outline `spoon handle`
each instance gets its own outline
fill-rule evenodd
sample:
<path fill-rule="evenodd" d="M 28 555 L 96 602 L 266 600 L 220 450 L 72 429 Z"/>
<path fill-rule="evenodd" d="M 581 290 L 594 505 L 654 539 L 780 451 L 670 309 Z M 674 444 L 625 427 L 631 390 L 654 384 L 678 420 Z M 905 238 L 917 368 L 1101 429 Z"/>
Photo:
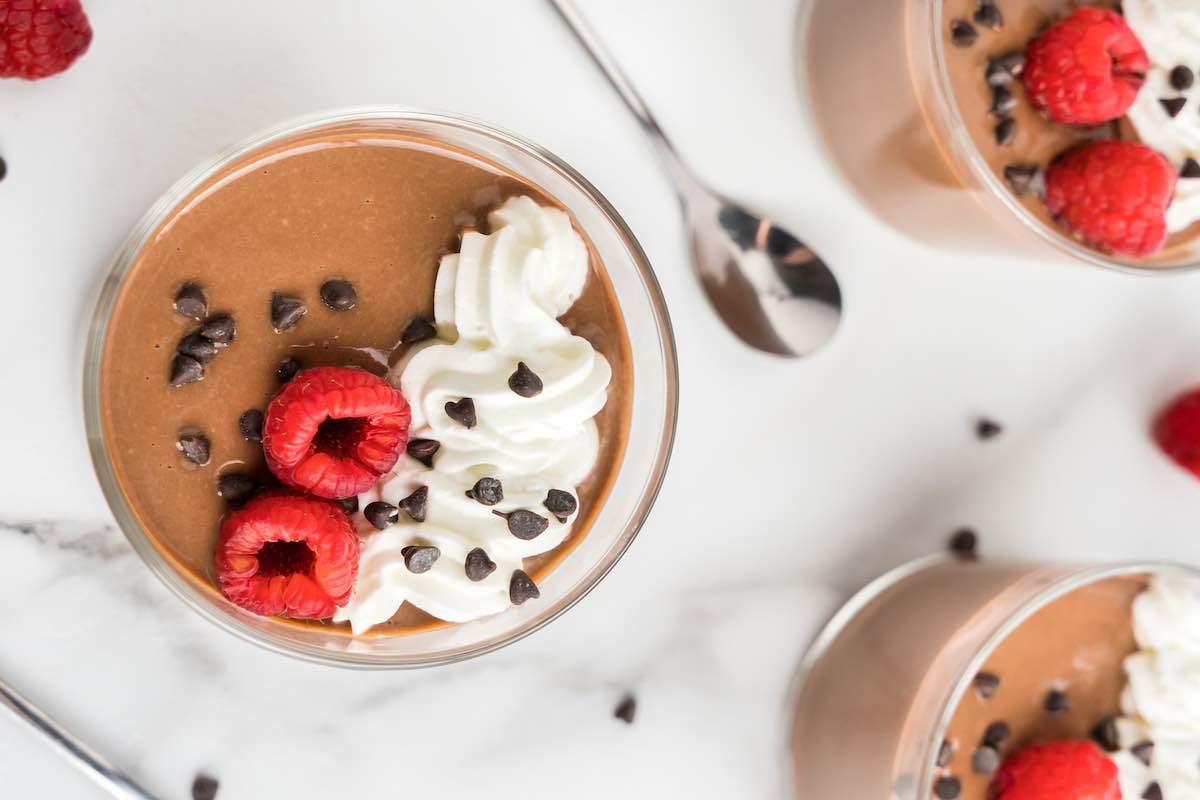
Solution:
<path fill-rule="evenodd" d="M 7 708 L 17 719 L 26 723 L 42 736 L 51 747 L 85 774 L 112 797 L 118 800 L 152 800 L 156 799 L 96 752 L 64 729 L 5 682 L 0 679 L 0 706 Z"/>

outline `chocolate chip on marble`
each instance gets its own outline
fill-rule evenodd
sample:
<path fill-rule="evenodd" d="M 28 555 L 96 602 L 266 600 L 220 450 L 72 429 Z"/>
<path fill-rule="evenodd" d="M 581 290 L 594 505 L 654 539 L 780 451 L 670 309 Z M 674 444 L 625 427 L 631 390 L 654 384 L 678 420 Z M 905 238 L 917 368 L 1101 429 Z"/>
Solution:
<path fill-rule="evenodd" d="M 540 377 L 529 368 L 524 361 L 517 363 L 516 369 L 508 379 L 508 386 L 513 392 L 522 397 L 529 398 L 539 395 L 543 390 L 543 383 Z"/>
<path fill-rule="evenodd" d="M 982 775 L 990 775 L 998 768 L 1000 761 L 1000 757 L 998 751 L 994 748 L 990 746 L 980 746 L 973 752 L 971 762 L 972 771 L 977 774 Z"/>
<path fill-rule="evenodd" d="M 171 386 L 179 387 L 202 380 L 204 376 L 204 368 L 201 362 L 190 356 L 177 353 L 171 361 L 169 381 Z"/>
<path fill-rule="evenodd" d="M 990 0 L 981 0 L 978 7 L 973 16 L 975 23 L 993 30 L 1000 30 L 1003 26 L 1003 16 L 999 8 Z"/>
<path fill-rule="evenodd" d="M 277 333 L 282 333 L 294 327 L 307 312 L 307 306 L 301 299 L 274 292 L 271 298 L 271 318 L 273 330 Z"/>
<path fill-rule="evenodd" d="M 510 580 L 509 593 L 510 601 L 515 605 L 522 605 L 526 600 L 540 598 L 540 591 L 532 579 L 523 571 L 519 569 L 513 572 Z"/>
<path fill-rule="evenodd" d="M 497 511 L 491 512 L 495 515 L 506 519 L 509 532 L 518 539 L 529 540 L 536 538 L 546 530 L 549 524 L 547 519 L 533 512 L 523 509 L 519 509 L 508 513 Z"/>
<path fill-rule="evenodd" d="M 992 100 L 990 108 L 990 113 L 998 117 L 1006 117 L 1017 107 L 1017 100 L 1009 88 L 1002 86 L 993 87 Z"/>
<path fill-rule="evenodd" d="M 950 29 L 951 41 L 957 47 L 963 48 L 972 47 L 978 38 L 978 31 L 969 21 L 958 19 L 951 22 Z"/>
<path fill-rule="evenodd" d="M 232 343 L 236 335 L 236 325 L 234 319 L 228 315 L 220 315 L 211 318 L 204 322 L 199 330 L 199 334 L 217 346 L 222 347 Z"/>
<path fill-rule="evenodd" d="M 485 477 L 479 479 L 472 488 L 466 491 L 466 496 L 486 506 L 493 506 L 502 501 L 504 496 L 501 482 L 493 477 Z"/>
<path fill-rule="evenodd" d="M 1163 800 L 1164 795 L 1158 782 L 1153 782 L 1147 786 L 1147 787 L 1141 796 L 1142 800 Z"/>
<path fill-rule="evenodd" d="M 477 423 L 477 419 L 474 402 L 472 398 L 466 397 L 457 401 L 447 402 L 444 407 L 446 414 L 452 419 L 469 429 L 474 427 Z"/>
<path fill-rule="evenodd" d="M 544 507 L 556 517 L 560 523 L 565 523 L 568 519 L 577 509 L 577 501 L 571 493 L 557 489 L 550 489 L 543 503 Z"/>
<path fill-rule="evenodd" d="M 211 446 L 207 437 L 199 433 L 187 433 L 180 436 L 176 443 L 176 447 L 188 461 L 201 466 L 208 464 L 210 460 Z"/>
<path fill-rule="evenodd" d="M 1178 116 L 1185 106 L 1187 102 L 1187 97 L 1177 97 L 1173 98 L 1161 98 L 1159 101 L 1162 106 L 1169 117 L 1174 118 Z"/>
<path fill-rule="evenodd" d="M 1008 117 L 1000 120 L 994 128 L 994 136 L 998 145 L 1006 147 L 1012 145 L 1016 138 L 1017 130 L 1017 123 L 1015 119 Z"/>
<path fill-rule="evenodd" d="M 965 527 L 957 530 L 951 536 L 949 543 L 949 550 L 956 558 L 966 561 L 973 561 L 978 559 L 978 537 L 974 530 Z"/>
<path fill-rule="evenodd" d="M 421 486 L 408 496 L 401 500 L 398 504 L 413 521 L 420 522 L 424 522 L 426 518 L 428 495 L 428 487 Z"/>
<path fill-rule="evenodd" d="M 440 448 L 440 442 L 432 439 L 424 438 L 414 438 L 409 441 L 406 450 L 409 456 L 423 464 L 427 467 L 432 467 L 433 458 Z"/>
<path fill-rule="evenodd" d="M 934 785 L 934 795 L 941 800 L 957 800 L 961 793 L 961 782 L 957 777 L 951 776 L 946 776 L 938 779 Z"/>
<path fill-rule="evenodd" d="M 412 545 L 402 548 L 401 554 L 409 571 L 415 574 L 421 574 L 429 571 L 435 562 L 439 559 L 441 554 L 439 548 L 432 546 L 421 546 Z"/>
<path fill-rule="evenodd" d="M 349 514 L 355 514 L 359 509 L 359 501 L 358 496 L 355 495 L 338 501 L 342 508 Z"/>
<path fill-rule="evenodd" d="M 201 773 L 194 778 L 191 790 L 191 794 L 192 800 L 215 800 L 219 786 L 219 782 L 214 778 L 208 775 Z"/>
<path fill-rule="evenodd" d="M 190 357 L 202 363 L 208 363 L 216 354 L 216 345 L 198 332 L 186 334 L 179 342 L 176 348 L 177 352 Z"/>
<path fill-rule="evenodd" d="M 414 317 L 408 322 L 401 335 L 401 343 L 407 345 L 413 344 L 437 337 L 437 330 L 434 324 L 426 318 L 420 317 Z"/>
<path fill-rule="evenodd" d="M 1101 748 L 1108 752 L 1117 752 L 1120 748 L 1120 739 L 1115 717 L 1110 715 L 1103 718 L 1094 726 L 1091 732 L 1091 736 Z"/>
<path fill-rule="evenodd" d="M 1044 194 L 1044 177 L 1040 168 L 1034 164 L 1009 164 L 1004 169 L 1004 176 L 1014 193 L 1020 196 L 1032 194 L 1039 195 Z"/>
<path fill-rule="evenodd" d="M 329 279 L 321 285 L 319 293 L 323 303 L 333 310 L 344 311 L 353 309 L 357 303 L 358 299 L 356 290 L 352 283 L 343 279 Z"/>
<path fill-rule="evenodd" d="M 1200 163 L 1194 158 L 1189 157 L 1185 161 L 1184 165 L 1181 170 L 1180 177 L 1185 178 L 1200 178 Z"/>
<path fill-rule="evenodd" d="M 1003 428 L 1000 424 L 993 420 L 988 418 L 981 418 L 976 421 L 975 430 L 977 438 L 984 441 L 992 439 L 998 436 L 1003 432 Z"/>
<path fill-rule="evenodd" d="M 614 717 L 628 724 L 632 724 L 635 720 L 637 703 L 635 697 L 631 694 L 626 694 L 618 703 L 613 712 Z"/>
<path fill-rule="evenodd" d="M 264 417 L 263 412 L 258 409 L 248 409 L 239 416 L 238 423 L 238 429 L 240 434 L 246 441 L 253 442 L 261 442 Z"/>
<path fill-rule="evenodd" d="M 990 724 L 986 729 L 980 744 L 983 746 L 989 746 L 998 750 L 1002 749 L 1009 740 L 1011 733 L 1008 724 L 1002 721 L 997 721 Z"/>
<path fill-rule="evenodd" d="M 952 759 L 954 750 L 953 744 L 948 739 L 944 739 L 940 745 L 936 759 L 936 765 L 939 767 L 946 767 Z"/>
<path fill-rule="evenodd" d="M 1193 86 L 1195 79 L 1195 75 L 1192 69 L 1185 66 L 1181 65 L 1172 69 L 1169 76 L 1170 84 L 1175 90 L 1183 92 L 1189 89 Z"/>
<path fill-rule="evenodd" d="M 1052 689 L 1046 695 L 1043 706 L 1045 711 L 1053 715 L 1061 715 L 1070 711 L 1071 705 L 1070 698 L 1064 691 L 1057 689 Z"/>
<path fill-rule="evenodd" d="M 281 362 L 276 369 L 276 376 L 281 383 L 285 383 L 291 380 L 303 367 L 302 362 L 295 358 L 288 358 Z"/>
<path fill-rule="evenodd" d="M 217 482 L 217 494 L 229 503 L 234 504 L 240 503 L 250 498 L 257 488 L 257 483 L 251 476 L 238 472 L 232 472 L 221 476 Z"/>
<path fill-rule="evenodd" d="M 399 510 L 396 506 L 384 501 L 373 501 L 366 506 L 363 512 L 364 516 L 371 525 L 379 530 L 384 530 L 399 520 Z"/>
<path fill-rule="evenodd" d="M 468 552 L 465 561 L 465 572 L 469 580 L 476 582 L 483 580 L 496 570 L 497 566 L 483 549 L 477 547 Z"/>
<path fill-rule="evenodd" d="M 980 698 L 986 700 L 990 699 L 994 696 L 1000 685 L 1001 681 L 999 676 L 988 672 L 979 672 L 973 680 L 973 685 Z"/>
<path fill-rule="evenodd" d="M 207 316 L 208 304 L 205 293 L 197 283 L 187 282 L 182 285 L 177 292 L 173 302 L 173 307 L 175 311 L 183 316 L 202 321 Z"/>
<path fill-rule="evenodd" d="M 1155 746 L 1153 741 L 1149 740 L 1143 740 L 1136 743 L 1130 747 L 1131 754 L 1147 767 L 1151 766 L 1153 759 Z"/>

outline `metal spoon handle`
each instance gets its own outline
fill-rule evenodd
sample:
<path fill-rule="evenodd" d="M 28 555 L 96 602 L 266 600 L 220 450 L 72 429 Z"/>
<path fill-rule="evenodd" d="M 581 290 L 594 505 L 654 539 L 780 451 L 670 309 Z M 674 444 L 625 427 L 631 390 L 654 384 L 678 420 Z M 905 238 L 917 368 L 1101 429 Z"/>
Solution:
<path fill-rule="evenodd" d="M 17 719 L 26 723 L 42 736 L 50 746 L 113 797 L 119 800 L 157 800 L 154 796 L 148 793 L 99 754 L 68 732 L 4 681 L 0 679 L 0 705 L 8 709 Z"/>

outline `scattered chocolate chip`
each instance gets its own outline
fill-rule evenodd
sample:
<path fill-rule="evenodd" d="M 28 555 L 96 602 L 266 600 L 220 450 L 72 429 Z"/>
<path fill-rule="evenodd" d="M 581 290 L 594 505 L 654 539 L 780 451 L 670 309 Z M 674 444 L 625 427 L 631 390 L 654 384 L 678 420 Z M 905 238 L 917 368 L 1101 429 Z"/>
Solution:
<path fill-rule="evenodd" d="M 1023 52 L 1014 51 L 996 57 L 990 58 L 985 72 L 986 83 L 993 87 L 1007 87 L 1022 73 L 1025 65 L 1025 56 Z"/>
<path fill-rule="evenodd" d="M 1000 757 L 998 752 L 995 748 L 988 746 L 980 746 L 973 752 L 971 761 L 972 771 L 977 774 L 982 775 L 990 775 L 998 768 L 1000 761 Z"/>
<path fill-rule="evenodd" d="M 359 509 L 359 501 L 358 496 L 352 496 L 338 501 L 342 508 L 349 514 L 355 514 Z"/>
<path fill-rule="evenodd" d="M 363 512 L 366 519 L 372 526 L 379 530 L 384 530 L 399 520 L 399 509 L 395 506 L 384 501 L 373 501 L 366 506 Z"/>
<path fill-rule="evenodd" d="M 957 800 L 961 793 L 961 784 L 958 778 L 953 776 L 946 776 L 938 779 L 934 785 L 934 795 L 941 800 Z"/>
<path fill-rule="evenodd" d="M 1185 91 L 1189 89 L 1193 86 L 1195 78 L 1194 72 L 1186 66 L 1181 65 L 1174 68 L 1170 73 L 1170 83 L 1173 88 L 1178 91 Z"/>
<path fill-rule="evenodd" d="M 440 448 L 440 442 L 432 439 L 422 438 L 414 438 L 409 441 L 406 449 L 409 456 L 422 463 L 427 467 L 432 467 L 433 456 L 437 453 Z"/>
<path fill-rule="evenodd" d="M 238 421 L 238 428 L 241 435 L 245 440 L 252 442 L 262 442 L 262 430 L 264 419 L 263 412 L 257 409 L 249 409 L 240 415 Z"/>
<path fill-rule="evenodd" d="M 1000 686 L 1001 680 L 999 676 L 988 672 L 980 672 L 974 677 L 973 684 L 975 689 L 981 699 L 987 700 L 992 698 Z"/>
<path fill-rule="evenodd" d="M 1039 167 L 1033 164 L 1010 164 L 1004 168 L 1004 177 L 1016 195 L 1021 196 L 1031 194 L 1044 195 L 1044 178 Z"/>
<path fill-rule="evenodd" d="M 1003 432 L 1003 427 L 998 423 L 993 420 L 986 418 L 981 418 L 976 421 L 975 431 L 978 438 L 985 441 L 994 438 Z"/>
<path fill-rule="evenodd" d="M 1091 736 L 1101 748 L 1108 752 L 1117 752 L 1120 748 L 1119 734 L 1114 716 L 1105 716 L 1092 729 Z"/>
<path fill-rule="evenodd" d="M 288 358 L 281 362 L 276 369 L 276 376 L 280 382 L 285 383 L 291 380 L 303 367 L 302 362 L 295 358 Z"/>
<path fill-rule="evenodd" d="M 944 739 L 939 748 L 935 764 L 939 767 L 946 767 L 950 762 L 953 756 L 954 749 L 952 744 L 948 739 Z"/>
<path fill-rule="evenodd" d="M 215 800 L 218 791 L 219 783 L 216 779 L 204 774 L 198 774 L 193 781 L 191 792 L 192 800 Z"/>
<path fill-rule="evenodd" d="M 515 605 L 522 605 L 526 600 L 540 598 L 540 591 L 531 578 L 523 571 L 519 569 L 513 572 L 510 581 L 509 591 L 510 601 Z"/>
<path fill-rule="evenodd" d="M 1187 103 L 1187 97 L 1176 97 L 1174 98 L 1163 98 L 1159 100 L 1164 109 L 1169 117 L 1173 118 L 1177 117 Z"/>
<path fill-rule="evenodd" d="M 212 342 L 197 332 L 193 332 L 184 336 L 177 345 L 177 352 L 188 356 L 203 364 L 212 360 L 216 353 L 216 345 Z"/>
<path fill-rule="evenodd" d="M 1003 17 L 1000 10 L 994 3 L 989 0 L 981 0 L 977 9 L 973 17 L 976 23 L 982 26 L 995 30 L 1000 30 L 1003 26 Z"/>
<path fill-rule="evenodd" d="M 513 392 L 522 397 L 529 398 L 539 395 L 543 390 L 543 383 L 539 376 L 534 373 L 523 361 L 518 363 L 516 369 L 508 379 L 508 386 Z"/>
<path fill-rule="evenodd" d="M 251 477 L 243 473 L 233 472 L 220 476 L 217 482 L 217 494 L 229 503 L 234 504 L 247 500 L 257 490 L 257 482 Z"/>
<path fill-rule="evenodd" d="M 209 463 L 211 449 L 209 439 L 202 434 L 196 433 L 182 434 L 177 441 L 176 447 L 187 460 L 202 466 Z"/>
<path fill-rule="evenodd" d="M 354 287 L 349 281 L 342 279 L 329 279 L 322 284 L 319 291 L 320 296 L 324 304 L 334 310 L 343 311 L 353 309 L 357 303 L 357 293 Z"/>
<path fill-rule="evenodd" d="M 437 331 L 435 325 L 428 320 L 422 317 L 415 317 L 408 322 L 401 335 L 401 343 L 407 345 L 413 344 L 437 337 Z"/>
<path fill-rule="evenodd" d="M 949 542 L 949 550 L 957 559 L 974 561 L 978 559 L 978 536 L 971 528 L 960 528 L 953 533 Z"/>
<path fill-rule="evenodd" d="M 226 346 L 234 340 L 236 333 L 236 326 L 233 318 L 227 315 L 221 315 L 209 319 L 203 323 L 199 330 L 199 334 L 219 347 Z"/>
<path fill-rule="evenodd" d="M 1185 178 L 1200 178 L 1200 162 L 1193 158 L 1188 157 L 1185 161 L 1183 168 L 1181 170 L 1180 177 Z"/>
<path fill-rule="evenodd" d="M 530 540 L 535 538 L 545 531 L 549 524 L 547 519 L 533 512 L 523 509 L 519 509 L 508 513 L 497 511 L 491 512 L 495 515 L 506 519 L 509 532 L 516 537 L 523 540 Z"/>
<path fill-rule="evenodd" d="M 614 709 L 613 716 L 627 724 L 633 724 L 636 713 L 636 700 L 632 694 L 626 694 L 620 701 Z"/>
<path fill-rule="evenodd" d="M 998 750 L 1002 749 L 1009 739 L 1011 734 L 1009 726 L 1004 721 L 997 721 L 990 724 L 985 731 L 981 744 L 983 746 L 989 746 Z"/>
<path fill-rule="evenodd" d="M 1002 86 L 993 87 L 992 102 L 989 111 L 994 115 L 998 117 L 1006 117 L 1016 108 L 1017 100 L 1009 88 Z"/>
<path fill-rule="evenodd" d="M 7 165 L 4 159 L 0 156 L 0 182 L 4 179 L 7 173 Z"/>
<path fill-rule="evenodd" d="M 485 477 L 478 480 L 471 489 L 466 491 L 466 496 L 486 506 L 492 506 L 502 501 L 504 496 L 501 482 L 497 479 L 492 477 Z"/>
<path fill-rule="evenodd" d="M 959 19 L 951 22 L 950 31 L 952 42 L 956 47 L 965 48 L 972 46 L 976 41 L 978 37 L 978 33 L 975 27 L 969 21 Z"/>
<path fill-rule="evenodd" d="M 1132 755 L 1138 759 L 1143 764 L 1148 767 L 1152 764 L 1155 746 L 1153 742 L 1149 740 L 1143 740 L 1133 745 L 1129 748 Z"/>
<path fill-rule="evenodd" d="M 469 429 L 474 427 L 477 421 L 474 403 L 472 398 L 467 397 L 454 402 L 447 402 L 444 407 L 446 412 L 449 417 Z"/>
<path fill-rule="evenodd" d="M 1053 715 L 1061 715 L 1070 711 L 1071 705 L 1069 696 L 1063 691 L 1056 689 L 1052 689 L 1047 693 L 1043 704 L 1045 711 Z"/>
<path fill-rule="evenodd" d="M 204 367 L 197 359 L 181 354 L 177 354 L 172 358 L 169 381 L 171 386 L 179 387 L 202 380 L 204 376 Z"/>
<path fill-rule="evenodd" d="M 424 522 L 426 518 L 428 495 L 428 487 L 422 486 L 398 503 L 399 507 L 404 510 L 409 517 L 414 521 L 419 522 Z"/>
<path fill-rule="evenodd" d="M 274 292 L 271 299 L 271 313 L 272 327 L 276 333 L 282 333 L 294 327 L 307 312 L 307 307 L 300 299 Z"/>
<path fill-rule="evenodd" d="M 485 579 L 496 569 L 496 565 L 482 548 L 475 548 L 468 552 L 465 561 L 465 572 L 470 581 L 476 582 Z"/>
<path fill-rule="evenodd" d="M 176 312 L 186 317 L 201 321 L 207 316 L 208 306 L 207 299 L 201 287 L 195 283 L 189 282 L 182 285 L 176 294 L 173 305 Z"/>
<path fill-rule="evenodd" d="M 1004 118 L 995 126 L 994 135 L 997 144 L 1001 146 L 1010 146 L 1015 140 L 1017 132 L 1017 123 L 1015 119 L 1011 118 Z"/>
<path fill-rule="evenodd" d="M 406 566 L 410 572 L 417 574 L 428 572 L 440 556 L 440 550 L 433 546 L 417 546 L 412 545 L 402 548 L 401 552 Z"/>
<path fill-rule="evenodd" d="M 570 516 L 577 510 L 577 501 L 571 493 L 557 489 L 550 489 L 543 503 L 544 507 L 552 513 L 561 523 L 565 523 Z"/>
<path fill-rule="evenodd" d="M 1142 800 L 1163 800 L 1163 793 L 1158 782 L 1151 782 L 1141 796 Z"/>

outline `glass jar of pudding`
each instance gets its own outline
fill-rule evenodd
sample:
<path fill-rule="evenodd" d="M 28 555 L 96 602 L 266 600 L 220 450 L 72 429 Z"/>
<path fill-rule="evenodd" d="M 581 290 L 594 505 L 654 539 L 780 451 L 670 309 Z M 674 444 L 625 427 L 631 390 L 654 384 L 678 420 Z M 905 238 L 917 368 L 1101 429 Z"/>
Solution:
<path fill-rule="evenodd" d="M 489 652 L 539 629 L 580 600 L 620 560 L 644 522 L 664 477 L 676 425 L 677 385 L 675 348 L 668 313 L 650 265 L 627 225 L 599 192 L 560 158 L 513 134 L 460 117 L 387 107 L 323 114 L 287 122 L 236 145 L 187 174 L 149 209 L 120 247 L 98 301 L 88 340 L 84 373 L 85 418 L 95 470 L 119 526 L 153 572 L 191 607 L 218 626 L 274 651 L 332 665 L 371 668 L 408 668 L 448 663 Z M 576 300 L 557 320 L 570 334 L 591 344 L 611 368 L 606 401 L 595 417 L 595 464 L 577 486 L 578 510 L 560 542 L 522 563 L 523 596 L 502 611 L 451 623 L 406 603 L 391 617 L 354 636 L 348 624 L 256 615 L 226 599 L 218 588 L 212 556 L 226 505 L 217 494 L 218 482 L 232 471 L 246 471 L 269 483 L 260 445 L 246 435 L 239 414 L 264 405 L 298 367 L 349 365 L 383 373 L 405 356 L 407 322 L 435 316 L 434 279 L 444 255 L 455 252 L 467 232 L 488 227 L 488 214 L 507 199 L 519 197 L 565 213 L 587 248 L 588 275 Z M 171 387 L 167 378 L 176 342 L 198 324 L 171 310 L 179 286 L 194 281 L 205 289 L 210 313 L 234 318 L 237 334 L 211 358 L 203 381 Z M 282 334 L 271 314 L 276 292 L 307 300 L 307 314 L 287 320 L 294 330 Z M 202 465 L 181 457 L 182 434 L 195 428 L 206 434 Z M 349 279 L 357 291 L 357 302 L 329 303 L 322 280 Z"/>

